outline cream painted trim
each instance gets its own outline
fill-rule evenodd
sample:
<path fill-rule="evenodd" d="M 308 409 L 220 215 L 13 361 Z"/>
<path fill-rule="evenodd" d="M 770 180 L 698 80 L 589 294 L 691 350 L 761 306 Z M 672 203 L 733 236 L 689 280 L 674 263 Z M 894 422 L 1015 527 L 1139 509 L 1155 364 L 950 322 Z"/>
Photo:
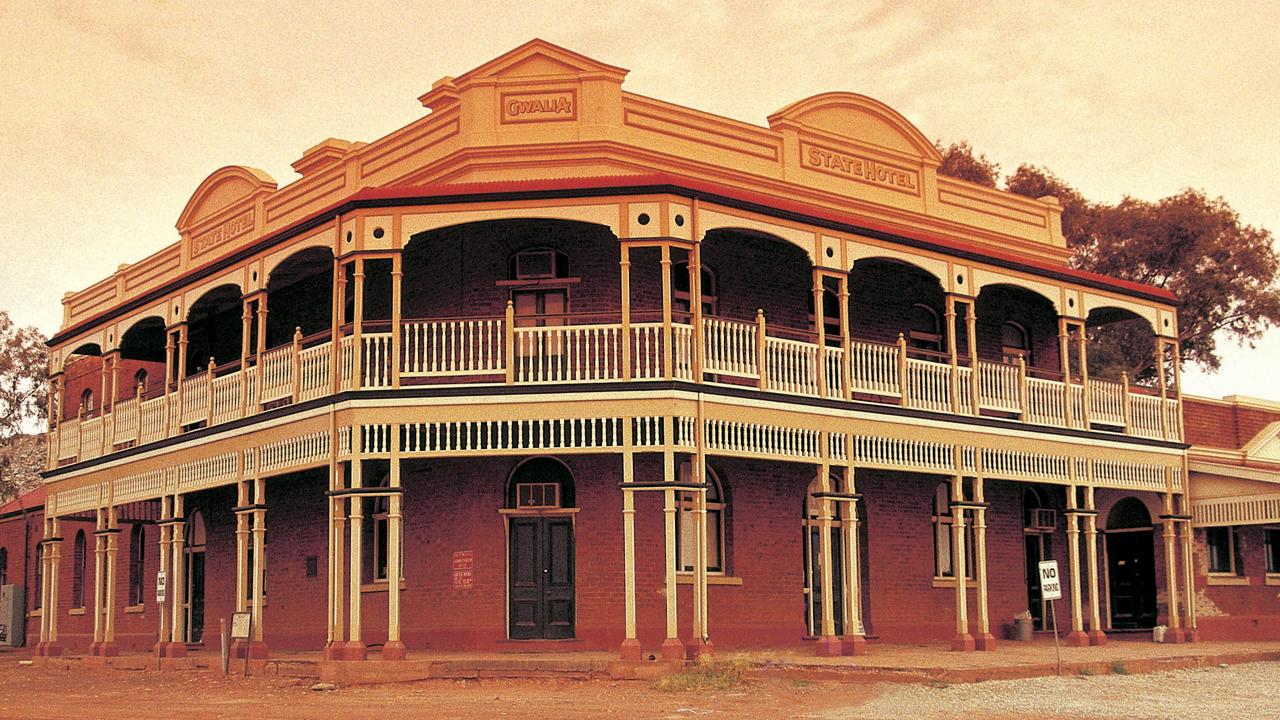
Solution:
<path fill-rule="evenodd" d="M 335 230 L 331 223 L 326 228 L 299 241 L 290 244 L 264 257 L 260 256 L 255 257 L 253 264 L 261 259 L 261 268 L 258 279 L 254 285 L 261 288 L 266 288 L 271 273 L 285 261 L 301 251 L 316 247 L 330 250 L 331 258 L 336 244 Z"/>
<path fill-rule="evenodd" d="M 614 202 L 601 204 L 579 205 L 541 205 L 531 204 L 522 207 L 490 208 L 481 208 L 465 210 L 454 209 L 423 213 L 407 213 L 402 216 L 401 234 L 404 239 L 404 246 L 408 246 L 408 239 L 425 232 L 481 221 L 507 219 L 542 219 L 576 221 L 607 227 L 617 237 L 622 237 L 619 221 L 619 207 L 623 202 Z"/>
<path fill-rule="evenodd" d="M 362 594 L 373 593 L 384 593 L 389 591 L 389 582 L 385 581 L 376 581 L 372 583 L 366 583 L 361 585 L 360 591 Z M 402 579 L 399 584 L 400 590 L 407 590 L 407 585 L 406 581 Z"/>
<path fill-rule="evenodd" d="M 1228 573 L 1209 573 L 1206 581 L 1209 586 L 1246 586 L 1251 585 L 1252 578 Z"/>
<path fill-rule="evenodd" d="M 68 615 L 75 616 L 82 616 L 86 614 L 86 610 L 83 606 L 78 608 L 70 608 L 68 611 Z"/>
<path fill-rule="evenodd" d="M 728 576 L 721 574 L 714 574 L 708 571 L 707 580 L 707 585 L 739 586 L 743 586 L 743 578 L 736 576 Z M 691 585 L 695 584 L 696 579 L 693 573 L 689 571 L 677 571 L 676 582 L 677 585 Z"/>
<path fill-rule="evenodd" d="M 1268 586 L 1280 586 L 1280 573 L 1275 573 L 1267 572 L 1264 579 L 1264 584 Z"/>
<path fill-rule="evenodd" d="M 145 612 L 145 604 L 139 604 L 137 605 L 132 605 L 124 607 L 124 614 L 141 614 Z"/>
<path fill-rule="evenodd" d="M 956 584 L 955 578 L 949 578 L 933 577 L 931 582 L 933 588 L 946 588 L 954 591 Z M 966 577 L 966 590 L 972 591 L 976 590 L 976 582 L 975 578 Z"/>
<path fill-rule="evenodd" d="M 1280 472 L 1198 461 L 1189 461 L 1188 465 L 1190 472 L 1252 480 L 1274 484 L 1280 484 Z"/>

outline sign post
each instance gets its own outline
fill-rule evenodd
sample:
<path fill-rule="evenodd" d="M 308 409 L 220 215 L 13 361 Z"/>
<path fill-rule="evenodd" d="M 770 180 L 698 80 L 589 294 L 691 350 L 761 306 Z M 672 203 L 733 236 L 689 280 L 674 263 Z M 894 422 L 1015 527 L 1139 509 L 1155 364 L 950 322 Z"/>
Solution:
<path fill-rule="evenodd" d="M 1056 560 L 1039 561 L 1039 577 L 1042 599 L 1049 601 L 1055 644 L 1055 652 L 1057 664 L 1057 674 L 1061 676 L 1061 661 L 1059 639 L 1056 621 L 1056 605 L 1054 601 L 1062 598 L 1061 584 Z"/>
<path fill-rule="evenodd" d="M 246 678 L 249 674 L 249 661 L 250 649 L 249 645 L 252 633 L 252 614 L 248 612 L 237 612 L 232 614 L 231 637 L 233 641 L 238 639 L 243 641 L 244 659 L 243 671 Z"/>

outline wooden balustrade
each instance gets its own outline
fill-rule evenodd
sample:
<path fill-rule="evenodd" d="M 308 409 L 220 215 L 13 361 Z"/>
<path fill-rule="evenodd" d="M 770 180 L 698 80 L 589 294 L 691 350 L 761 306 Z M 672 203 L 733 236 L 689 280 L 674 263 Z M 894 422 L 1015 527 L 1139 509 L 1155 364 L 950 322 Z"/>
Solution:
<path fill-rule="evenodd" d="M 703 370 L 705 374 L 755 378 L 760 378 L 760 365 L 757 324 L 719 318 L 704 318 L 703 337 Z"/>
<path fill-rule="evenodd" d="M 402 331 L 401 374 L 406 377 L 445 377 L 449 376 L 501 374 L 505 372 L 505 349 L 506 336 L 503 320 L 495 318 L 409 321 L 404 323 Z"/>
<path fill-rule="evenodd" d="M 603 325 L 563 325 L 540 327 L 516 327 L 513 332 L 515 368 L 515 381 L 521 383 L 616 381 L 622 377 L 621 364 L 621 324 Z"/>

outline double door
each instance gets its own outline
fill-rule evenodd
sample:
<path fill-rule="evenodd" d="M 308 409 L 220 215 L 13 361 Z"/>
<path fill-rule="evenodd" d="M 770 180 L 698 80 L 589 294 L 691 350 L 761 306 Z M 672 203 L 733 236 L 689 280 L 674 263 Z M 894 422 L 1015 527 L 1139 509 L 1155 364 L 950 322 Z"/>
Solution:
<path fill-rule="evenodd" d="M 572 517 L 528 517 L 514 516 L 509 519 L 509 638 L 514 639 L 565 639 L 574 637 L 575 603 L 574 533 Z"/>

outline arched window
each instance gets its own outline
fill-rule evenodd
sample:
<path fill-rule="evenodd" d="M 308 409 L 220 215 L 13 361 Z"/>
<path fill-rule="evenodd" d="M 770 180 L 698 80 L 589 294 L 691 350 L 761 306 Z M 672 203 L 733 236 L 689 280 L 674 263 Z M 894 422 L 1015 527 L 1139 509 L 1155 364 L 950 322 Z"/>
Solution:
<path fill-rule="evenodd" d="M 934 309 L 922 304 L 915 304 L 908 310 L 908 345 L 912 348 L 936 352 L 942 352 L 942 338 L 938 313 Z"/>
<path fill-rule="evenodd" d="M 129 606 L 138 606 L 144 604 L 144 586 L 145 540 L 144 526 L 140 524 L 135 524 L 130 533 L 129 566 Z"/>
<path fill-rule="evenodd" d="M 7 571 L 8 557 L 7 548 L 0 547 L 0 586 L 8 584 Z"/>
<path fill-rule="evenodd" d="M 80 414 L 87 416 L 92 414 L 94 408 L 93 389 L 86 388 L 81 394 L 80 399 Z"/>
<path fill-rule="evenodd" d="M 725 517 L 728 506 L 719 477 L 709 465 L 706 469 L 707 543 L 707 571 L 714 573 L 724 573 L 726 568 L 725 535 Z M 696 566 L 696 550 L 695 491 L 677 491 L 677 571 L 692 572 Z M 680 483 L 692 482 L 692 464 L 687 462 L 680 466 L 679 475 Z"/>
<path fill-rule="evenodd" d="M 952 529 L 954 520 L 951 509 L 951 482 L 943 481 L 936 488 L 933 500 L 932 519 L 934 534 L 934 579 L 946 579 L 955 577 L 955 558 Z M 970 579 L 974 578 L 973 547 L 973 527 L 971 523 L 965 523 L 965 576 Z"/>
<path fill-rule="evenodd" d="M 148 375 L 148 371 L 144 368 L 138 370 L 134 376 L 134 386 L 136 393 L 139 398 L 145 397 L 147 389 Z"/>
<path fill-rule="evenodd" d="M 364 561 L 364 569 L 363 576 L 367 582 L 387 582 L 390 497 L 381 495 L 364 500 L 366 513 L 369 521 L 365 527 L 365 542 L 363 547 Z M 389 473 L 385 473 L 375 482 L 368 487 L 387 488 L 390 481 Z"/>
<path fill-rule="evenodd" d="M 554 458 L 542 457 L 528 460 L 520 464 L 512 474 L 508 484 L 506 503 L 507 508 L 522 510 L 540 510 L 575 507 L 575 489 L 572 474 L 564 464 Z"/>
<path fill-rule="evenodd" d="M 825 336 L 828 340 L 841 337 L 839 297 L 836 292 L 828 288 L 823 289 L 823 316 Z M 811 292 L 808 297 L 808 306 L 810 327 L 816 332 L 817 328 L 813 305 L 813 297 Z"/>
<path fill-rule="evenodd" d="M 77 531 L 74 542 L 73 558 L 72 601 L 72 608 L 83 608 L 85 604 L 85 594 L 84 590 L 87 556 L 85 531 L 82 529 Z"/>
<path fill-rule="evenodd" d="M 1009 321 L 1002 324 L 1001 331 L 1002 352 L 1005 363 L 1016 364 L 1021 357 L 1029 366 L 1032 362 L 1030 336 L 1026 328 L 1017 322 Z"/>
<path fill-rule="evenodd" d="M 675 312 L 688 314 L 692 312 L 690 299 L 691 297 L 689 265 L 686 261 L 671 265 L 671 282 L 673 299 L 672 307 Z M 715 315 L 717 311 L 718 295 L 716 276 L 712 269 L 704 265 L 700 270 L 702 314 L 707 315 Z"/>
<path fill-rule="evenodd" d="M 804 555 L 804 590 L 806 597 L 805 615 L 807 632 L 811 636 L 821 635 L 823 606 L 822 589 L 822 528 L 820 520 L 823 508 L 821 498 L 814 496 L 822 491 L 820 477 L 815 476 L 807 488 L 802 522 Z M 831 547 L 832 597 L 836 635 L 844 634 L 844 614 L 845 559 L 843 526 L 844 520 L 839 506 L 833 503 L 830 536 Z M 828 486 L 831 492 L 843 492 L 844 482 L 837 474 L 830 474 Z"/>

